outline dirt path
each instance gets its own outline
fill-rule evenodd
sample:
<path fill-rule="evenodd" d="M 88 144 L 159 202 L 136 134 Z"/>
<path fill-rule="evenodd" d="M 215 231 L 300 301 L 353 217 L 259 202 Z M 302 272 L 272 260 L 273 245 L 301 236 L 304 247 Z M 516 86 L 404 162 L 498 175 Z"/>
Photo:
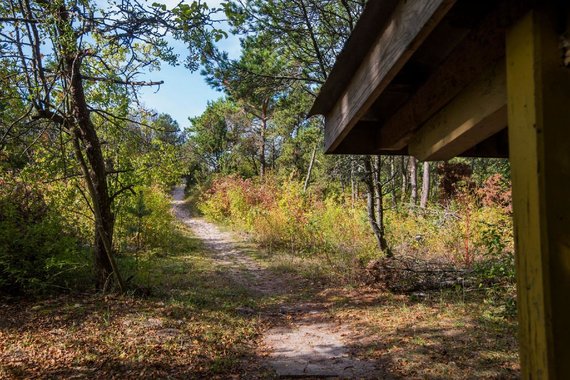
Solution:
<path fill-rule="evenodd" d="M 365 378 L 374 379 L 385 378 L 383 372 L 372 363 L 352 358 L 348 349 L 346 339 L 350 334 L 347 328 L 329 320 L 324 305 L 316 303 L 305 303 L 293 305 L 283 305 L 280 310 L 281 314 L 291 316 L 289 325 L 270 328 L 265 334 L 263 342 L 267 356 L 267 363 L 279 377 L 292 378 L 298 377 L 331 378 Z M 290 285 L 277 275 L 266 270 L 237 246 L 238 242 L 232 234 L 222 231 L 215 225 L 200 218 L 192 217 L 184 205 L 184 188 L 180 186 L 173 191 L 173 208 L 176 216 L 193 230 L 197 237 L 201 239 L 219 265 L 227 268 L 228 276 L 254 293 L 271 296 L 279 295 L 290 291 Z"/>

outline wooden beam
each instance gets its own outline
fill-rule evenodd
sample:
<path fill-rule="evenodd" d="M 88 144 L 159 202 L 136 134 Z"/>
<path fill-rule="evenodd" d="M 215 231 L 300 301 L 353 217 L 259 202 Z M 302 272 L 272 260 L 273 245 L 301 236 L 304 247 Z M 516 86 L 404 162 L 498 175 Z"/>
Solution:
<path fill-rule="evenodd" d="M 508 136 L 508 128 L 506 128 L 491 137 L 459 155 L 461 157 L 469 157 L 492 158 L 501 158 L 508 159 L 509 155 Z"/>
<path fill-rule="evenodd" d="M 344 92 L 326 117 L 325 134 L 325 148 L 328 152 L 333 150 L 366 112 L 414 52 L 453 5 L 456 0 L 416 0 L 412 1 L 401 1 L 395 9 L 391 20 L 384 31 L 380 34 Z"/>
<path fill-rule="evenodd" d="M 313 116 L 318 114 L 323 115 L 327 114 L 333 107 L 337 99 L 345 89 L 349 83 L 352 75 L 358 68 L 369 51 L 370 46 L 372 45 L 376 38 L 384 29 L 388 23 L 394 10 L 401 0 L 384 0 L 380 1 L 368 1 L 356 25 L 349 38 L 336 60 L 335 64 L 330 73 L 326 81 L 321 88 L 318 96 L 309 112 L 309 116 Z"/>
<path fill-rule="evenodd" d="M 468 86 L 484 74 L 488 67 L 504 60 L 505 52 L 505 30 L 510 18 L 522 13 L 527 6 L 521 4 L 514 5 L 514 9 L 507 8 L 505 4 L 501 4 L 478 25 L 414 94 L 411 99 L 388 119 L 379 132 L 377 146 L 381 149 L 386 150 L 390 149 L 399 150 L 406 146 L 416 130 Z"/>
<path fill-rule="evenodd" d="M 570 220 L 570 69 L 563 67 L 558 35 L 555 30 L 553 10 L 537 9 L 526 15 L 507 33 L 507 78 L 510 156 L 512 168 L 513 202 L 517 272 L 520 350 L 522 377 L 526 379 L 570 379 L 570 301 Z"/>
<path fill-rule="evenodd" d="M 372 122 L 361 121 L 357 126 L 353 128 L 349 134 L 343 139 L 342 143 L 337 146 L 335 150 L 335 154 L 370 154 L 374 152 L 368 151 L 370 147 L 369 142 L 375 140 L 376 134 L 376 123 Z"/>
<path fill-rule="evenodd" d="M 499 62 L 474 83 L 467 88 L 457 97 L 422 126 L 409 143 L 409 153 L 422 161 L 433 160 L 448 160 L 462 153 L 492 136 L 507 126 L 506 89 L 505 66 L 504 62 Z"/>

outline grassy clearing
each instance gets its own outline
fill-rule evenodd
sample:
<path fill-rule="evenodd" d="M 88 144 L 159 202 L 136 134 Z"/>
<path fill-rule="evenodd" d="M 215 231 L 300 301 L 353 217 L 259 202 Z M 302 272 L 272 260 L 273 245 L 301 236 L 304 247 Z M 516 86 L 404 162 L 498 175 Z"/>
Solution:
<path fill-rule="evenodd" d="M 228 374 L 248 372 L 255 352 L 256 340 L 265 322 L 256 315 L 245 315 L 238 310 L 242 307 L 256 308 L 273 301 L 254 298 L 220 271 L 184 226 L 179 226 L 177 251 L 166 256 L 139 257 L 136 264 L 142 269 L 136 282 L 151 290 L 151 297 L 129 296 L 73 295 L 35 301 L 14 300 L 0 303 L 0 378 L 68 378 L 72 377 L 95 378 L 185 378 L 211 377 L 227 378 Z"/>
<path fill-rule="evenodd" d="M 271 378 L 260 366 L 258 353 L 261 334 L 271 325 L 285 321 L 274 313 L 280 305 L 310 300 L 328 305 L 331 317 L 352 327 L 353 336 L 347 337 L 355 356 L 378 360 L 388 374 L 397 378 L 516 378 L 519 374 L 515 323 L 512 307 L 505 303 L 503 293 L 494 300 L 489 293 L 443 292 L 418 296 L 395 295 L 383 291 L 355 286 L 339 287 L 328 261 L 318 256 L 304 257 L 260 250 L 254 245 L 245 243 L 238 248 L 256 259 L 276 276 L 288 276 L 291 291 L 277 296 L 252 294 L 228 275 L 192 235 L 187 227 L 178 225 L 169 253 L 159 252 L 123 260 L 122 264 L 137 274 L 133 281 L 140 286 L 135 294 L 126 296 L 104 296 L 89 294 L 77 294 L 33 301 L 17 299 L 0 302 L 0 378 L 232 378 Z"/>

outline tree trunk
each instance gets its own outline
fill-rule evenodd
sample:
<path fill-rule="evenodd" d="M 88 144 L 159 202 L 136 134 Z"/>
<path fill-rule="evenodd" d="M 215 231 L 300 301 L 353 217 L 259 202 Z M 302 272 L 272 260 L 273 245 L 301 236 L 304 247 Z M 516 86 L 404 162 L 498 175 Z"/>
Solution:
<path fill-rule="evenodd" d="M 401 202 L 403 203 L 406 201 L 408 188 L 408 166 L 409 162 L 407 158 L 403 156 L 401 156 L 400 166 L 401 172 Z"/>
<path fill-rule="evenodd" d="M 420 207 L 423 209 L 427 208 L 428 199 L 429 201 L 430 183 L 430 166 L 429 162 L 424 162 L 423 165 L 422 186 L 422 190 L 420 203 Z"/>
<path fill-rule="evenodd" d="M 259 156 L 260 154 L 260 176 L 261 178 L 265 177 L 266 169 L 266 159 L 265 155 L 266 143 L 266 120 L 262 120 L 262 125 L 260 137 L 261 138 L 260 151 Z"/>
<path fill-rule="evenodd" d="M 264 179 L 266 172 L 266 156 L 265 152 L 266 148 L 266 141 L 267 119 L 267 102 L 265 102 L 262 108 L 262 112 L 260 138 L 261 139 L 260 144 L 260 150 L 259 154 L 260 158 L 260 177 Z"/>
<path fill-rule="evenodd" d="M 82 57 L 80 52 L 75 52 L 65 58 L 64 66 L 69 82 L 68 92 L 71 110 L 73 115 L 75 153 L 84 173 L 95 216 L 94 263 L 97 289 L 103 289 L 109 283 L 110 277 L 114 274 L 121 291 L 124 291 L 124 284 L 113 257 L 112 246 L 114 227 L 114 216 L 111 210 L 112 200 L 108 189 L 106 168 L 100 142 L 90 116 L 89 108 L 87 104 L 80 70 Z M 85 160 L 80 142 L 84 144 L 87 161 Z"/>
<path fill-rule="evenodd" d="M 312 172 L 316 154 L 317 146 L 315 143 L 315 145 L 312 152 L 310 162 L 308 167 L 307 174 L 304 185 L 303 190 L 304 194 L 307 190 L 309 185 Z"/>
<path fill-rule="evenodd" d="M 397 206 L 397 201 L 398 203 L 396 192 L 396 172 L 395 161 L 395 157 L 391 156 L 393 157 L 390 157 L 390 179 L 391 185 L 390 190 L 392 206 L 394 208 L 398 207 Z"/>
<path fill-rule="evenodd" d="M 356 161 L 354 157 L 350 157 L 350 174 L 351 192 L 351 196 L 352 208 L 354 208 L 356 204 L 356 202 L 358 198 L 358 183 L 356 179 Z"/>
<path fill-rule="evenodd" d="M 417 177 L 417 160 L 413 157 L 411 157 L 409 166 L 411 194 L 410 199 L 410 203 L 415 206 L 417 203 L 418 196 Z"/>
<path fill-rule="evenodd" d="M 376 199 L 375 205 L 376 211 L 376 219 L 380 232 L 380 248 L 385 251 L 388 257 L 392 257 L 392 253 L 388 246 L 385 236 L 383 197 L 384 196 L 383 187 L 381 180 L 382 160 L 382 156 L 376 156 L 373 161 L 374 177 L 374 191 Z"/>
<path fill-rule="evenodd" d="M 379 249 L 386 253 L 387 257 L 392 257 L 392 253 L 388 246 L 385 236 L 385 232 L 383 220 L 384 215 L 382 195 L 383 196 L 382 186 L 380 180 L 381 159 L 378 155 L 377 157 L 368 157 L 364 158 L 365 174 L 365 182 L 367 190 L 367 209 L 369 222 L 376 238 Z"/>

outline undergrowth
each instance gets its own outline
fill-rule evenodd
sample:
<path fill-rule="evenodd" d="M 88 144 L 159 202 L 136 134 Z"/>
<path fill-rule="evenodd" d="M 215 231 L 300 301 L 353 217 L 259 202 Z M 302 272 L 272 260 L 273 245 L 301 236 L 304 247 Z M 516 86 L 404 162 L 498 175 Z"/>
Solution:
<path fill-rule="evenodd" d="M 94 234 L 93 218 L 89 205 L 83 201 L 75 187 L 65 183 L 43 184 L 29 184 L 14 176 L 6 174 L 0 176 L 0 295 L 23 296 L 39 296 L 51 293 L 94 291 L 92 241 Z M 171 212 L 171 199 L 167 188 L 155 184 L 133 187 L 133 192 L 118 198 L 114 208 L 115 219 L 114 248 L 120 270 L 133 286 L 137 287 L 135 279 L 142 277 L 138 271 L 152 266 L 152 258 L 166 256 L 179 250 L 180 240 L 175 227 L 175 219 Z"/>
<path fill-rule="evenodd" d="M 71 294 L 32 301 L 1 302 L 0 355 L 0 378 L 226 378 L 236 373 L 247 373 L 252 363 L 253 347 L 262 327 L 262 321 L 255 315 L 239 313 L 239 308 L 245 306 L 257 308 L 272 300 L 257 299 L 218 268 L 186 226 L 177 224 L 172 232 L 177 242 L 166 255 L 157 255 L 149 252 L 139 255 L 137 264 L 132 257 L 129 264 L 136 266 L 136 275 L 132 280 L 136 285 L 151 290 L 145 295 L 129 293 L 125 295 Z"/>
<path fill-rule="evenodd" d="M 362 271 L 370 261 L 382 257 L 368 223 L 365 200 L 361 198 L 355 201 L 343 193 L 325 194 L 317 189 L 304 192 L 301 183 L 294 181 L 279 181 L 271 176 L 259 181 L 230 176 L 215 179 L 199 201 L 197 206 L 208 219 L 231 227 L 247 234 L 264 249 L 266 255 L 274 257 L 273 261 L 279 269 L 297 265 L 304 261 L 307 273 L 346 284 L 359 282 L 362 278 Z M 444 204 L 431 204 L 425 209 L 402 204 L 385 209 L 385 219 L 388 242 L 396 256 L 417 257 L 423 259 L 444 260 L 457 267 L 476 271 L 483 285 L 487 278 L 507 283 L 514 283 L 514 253 L 510 211 L 504 204 L 493 199 L 487 187 L 495 185 L 496 178 L 490 178 L 491 184 L 486 184 L 476 191 L 467 190 Z"/>

